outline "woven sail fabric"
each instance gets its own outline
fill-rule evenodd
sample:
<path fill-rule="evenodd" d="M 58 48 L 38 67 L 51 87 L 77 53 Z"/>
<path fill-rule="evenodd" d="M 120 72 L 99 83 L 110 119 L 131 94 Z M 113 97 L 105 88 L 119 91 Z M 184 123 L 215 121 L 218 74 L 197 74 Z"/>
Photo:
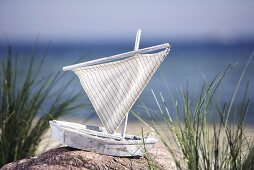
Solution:
<path fill-rule="evenodd" d="M 90 66 L 73 69 L 75 73 L 79 78 L 81 83 L 91 102 L 100 119 L 105 127 L 108 133 L 113 134 L 118 127 L 137 99 L 148 82 L 167 54 L 167 49 L 157 53 L 151 54 L 137 54 L 131 57 L 117 61 Z"/>

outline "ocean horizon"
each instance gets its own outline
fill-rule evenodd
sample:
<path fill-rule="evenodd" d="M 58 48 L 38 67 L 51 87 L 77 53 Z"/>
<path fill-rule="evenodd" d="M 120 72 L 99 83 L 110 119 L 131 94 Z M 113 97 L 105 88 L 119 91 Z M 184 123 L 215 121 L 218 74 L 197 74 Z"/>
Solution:
<path fill-rule="evenodd" d="M 216 75 L 223 72 L 229 65 L 237 63 L 235 67 L 229 72 L 223 80 L 221 88 L 219 90 L 221 103 L 229 102 L 232 97 L 243 69 L 246 63 L 250 57 L 254 49 L 254 41 L 228 42 L 221 42 L 213 40 L 207 41 L 189 41 L 185 42 L 179 41 L 155 40 L 157 41 L 145 41 L 146 43 L 141 42 L 140 48 L 143 48 L 168 42 L 172 45 L 171 50 L 168 55 L 147 86 L 144 90 L 136 103 L 132 109 L 142 114 L 145 118 L 149 118 L 141 107 L 142 103 L 154 110 L 159 111 L 158 107 L 152 95 L 151 90 L 152 88 L 158 95 L 160 91 L 166 96 L 166 100 L 170 104 L 171 100 L 169 96 L 168 91 L 179 100 L 180 87 L 186 87 L 187 82 L 190 95 L 194 100 L 198 96 L 204 81 L 211 82 Z M 22 58 L 22 69 L 27 70 L 26 63 L 28 56 L 32 56 L 33 50 L 36 50 L 35 57 L 39 59 L 46 53 L 47 56 L 44 68 L 45 75 L 52 74 L 62 71 L 62 67 L 77 63 L 114 55 L 125 52 L 132 51 L 134 47 L 134 42 L 117 41 L 99 42 L 100 43 L 92 42 L 62 42 L 58 43 L 50 42 L 40 42 L 38 39 L 38 42 L 19 42 L 11 43 L 15 55 L 18 59 Z M 247 123 L 254 124 L 254 117 L 253 113 L 254 109 L 253 100 L 254 102 L 254 81 L 253 77 L 254 73 L 254 61 L 252 60 L 244 76 L 239 90 L 239 94 L 243 93 L 246 83 L 249 83 L 248 97 L 250 100 L 250 105 L 249 112 L 246 119 Z M 68 87 L 65 95 L 70 95 L 74 89 L 83 90 L 77 77 L 71 72 L 66 72 L 66 76 L 62 81 L 72 78 L 74 78 L 72 86 Z M 8 43 L 1 41 L 0 46 L 0 61 L 7 56 L 7 47 Z M 92 108 L 84 111 L 79 111 L 69 117 L 81 117 L 85 119 L 92 112 Z M 90 103 L 84 91 L 84 96 L 81 102 Z M 241 95 L 235 104 L 236 106 L 241 100 Z M 131 114 L 130 119 L 133 120 L 137 119 Z M 57 86 L 61 85 L 60 81 Z"/>

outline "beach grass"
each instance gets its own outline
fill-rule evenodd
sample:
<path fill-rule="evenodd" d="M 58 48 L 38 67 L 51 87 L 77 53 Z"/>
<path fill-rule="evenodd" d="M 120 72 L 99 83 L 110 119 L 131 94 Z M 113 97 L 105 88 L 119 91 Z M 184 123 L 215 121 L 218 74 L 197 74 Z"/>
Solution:
<path fill-rule="evenodd" d="M 144 110 L 153 118 L 146 121 L 156 132 L 160 136 L 163 143 L 172 157 L 175 163 L 176 169 L 188 169 L 192 170 L 203 169 L 207 170 L 210 169 L 222 170 L 227 169 L 233 170 L 250 169 L 254 169 L 254 139 L 253 132 L 246 130 L 245 118 L 249 111 L 250 101 L 248 98 L 248 90 L 249 86 L 248 82 L 244 85 L 242 80 L 252 58 L 253 54 L 249 59 L 241 75 L 229 102 L 222 102 L 219 97 L 224 94 L 219 90 L 225 77 L 230 75 L 230 71 L 235 68 L 235 64 L 229 65 L 224 72 L 217 74 L 211 82 L 204 82 L 199 94 L 195 99 L 191 98 L 188 83 L 185 88 L 180 87 L 180 99 L 175 99 L 171 92 L 164 94 L 160 92 L 156 93 L 152 89 L 152 93 L 159 111 L 155 111 L 143 104 Z M 244 92 L 239 92 L 239 86 L 245 85 Z M 166 101 L 166 95 L 170 96 L 171 101 Z M 134 113 L 139 119 L 143 119 L 138 114 Z M 240 101 L 240 105 L 235 103 Z"/>
<path fill-rule="evenodd" d="M 14 57 L 11 45 L 8 45 L 8 55 L 1 60 L 0 92 L 0 167 L 6 163 L 28 157 L 34 156 L 35 152 L 43 134 L 49 127 L 49 120 L 55 119 L 74 110 L 85 106 L 76 101 L 80 98 L 80 93 L 74 94 L 70 96 L 64 96 L 64 92 L 69 85 L 71 84 L 72 80 L 66 81 L 66 84 L 62 84 L 61 87 L 56 89 L 55 85 L 61 80 L 63 75 L 59 72 L 49 75 L 45 75 L 43 71 L 45 67 L 44 62 L 46 54 L 41 58 L 35 57 L 36 52 L 33 52 L 32 56 L 27 59 L 29 63 L 20 64 L 20 58 L 18 56 Z M 27 68 L 24 73 L 20 71 L 21 66 L 23 69 Z"/>

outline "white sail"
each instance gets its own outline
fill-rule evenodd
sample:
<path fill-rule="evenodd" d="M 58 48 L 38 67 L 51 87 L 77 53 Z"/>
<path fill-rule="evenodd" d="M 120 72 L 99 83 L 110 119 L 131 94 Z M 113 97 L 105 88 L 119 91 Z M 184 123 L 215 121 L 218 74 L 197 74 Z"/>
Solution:
<path fill-rule="evenodd" d="M 113 134 L 123 120 L 125 116 L 130 110 L 133 105 L 152 76 L 168 53 L 168 48 L 160 52 L 152 54 L 136 54 L 128 58 L 116 61 L 100 64 L 89 66 L 78 67 L 72 69 L 79 78 L 81 83 L 91 102 L 100 119 L 105 127 L 108 133 Z"/>

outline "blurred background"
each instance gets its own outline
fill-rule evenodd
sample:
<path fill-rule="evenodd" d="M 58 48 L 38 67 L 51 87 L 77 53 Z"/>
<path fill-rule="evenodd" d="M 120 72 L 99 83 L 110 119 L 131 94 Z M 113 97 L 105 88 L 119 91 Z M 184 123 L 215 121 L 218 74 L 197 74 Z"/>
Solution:
<path fill-rule="evenodd" d="M 36 46 L 36 57 L 41 58 L 46 50 L 47 56 L 45 67 L 45 74 L 55 73 L 62 70 L 63 66 L 117 54 L 133 50 L 137 28 L 142 30 L 140 48 L 168 42 L 172 45 L 171 51 L 132 109 L 141 113 L 145 112 L 139 107 L 142 102 L 155 110 L 159 110 L 151 93 L 151 87 L 157 93 L 161 90 L 165 95 L 169 89 L 174 96 L 178 96 L 180 86 L 186 86 L 187 81 L 192 98 L 198 97 L 203 81 L 211 81 L 219 72 L 223 72 L 229 64 L 238 63 L 234 69 L 227 75 L 222 84 L 220 99 L 223 102 L 229 101 L 232 97 L 238 81 L 245 65 L 254 50 L 254 1 L 248 0 L 243 2 L 234 0 L 228 1 L 183 1 L 168 0 L 154 1 L 147 0 L 133 1 L 104 1 L 100 2 L 80 0 L 73 1 L 63 0 L 47 0 L 41 1 L 33 0 L 21 1 L 12 0 L 8 1 L 0 1 L 0 61 L 7 56 L 7 45 L 11 44 L 15 53 L 22 61 L 22 68 L 27 69 L 26 58 L 31 55 Z M 250 111 L 247 120 L 249 124 L 254 124 L 253 107 L 254 60 L 252 60 L 245 74 L 240 91 L 244 90 L 246 82 L 250 83 L 248 96 L 251 100 L 250 105 Z M 92 112 L 92 107 L 90 110 L 80 111 L 70 115 L 64 119 L 77 119 L 84 118 Z M 75 78 L 72 86 L 68 88 L 66 95 L 71 95 L 72 91 L 81 88 L 78 78 Z M 74 73 L 66 72 L 66 78 L 74 78 Z M 85 92 L 82 101 L 88 102 Z M 130 119 L 136 120 L 131 114 Z"/>

